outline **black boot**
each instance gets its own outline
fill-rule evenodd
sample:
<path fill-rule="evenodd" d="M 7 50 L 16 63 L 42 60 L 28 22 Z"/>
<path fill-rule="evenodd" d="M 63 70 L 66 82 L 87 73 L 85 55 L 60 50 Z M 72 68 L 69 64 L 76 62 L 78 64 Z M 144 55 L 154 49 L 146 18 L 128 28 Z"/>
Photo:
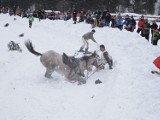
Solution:
<path fill-rule="evenodd" d="M 89 53 L 88 50 L 88 48 L 86 48 L 85 51 L 86 54 Z"/>
<path fill-rule="evenodd" d="M 79 48 L 81 49 L 77 52 L 86 52 L 82 49 L 84 48 Z"/>
<path fill-rule="evenodd" d="M 86 54 L 88 52 L 88 48 L 86 48 L 85 50 Z"/>

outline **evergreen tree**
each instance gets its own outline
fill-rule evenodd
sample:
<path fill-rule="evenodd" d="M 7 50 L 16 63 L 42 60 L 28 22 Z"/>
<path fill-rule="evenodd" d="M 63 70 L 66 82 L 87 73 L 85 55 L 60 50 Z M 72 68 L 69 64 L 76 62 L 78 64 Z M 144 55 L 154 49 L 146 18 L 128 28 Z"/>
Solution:
<path fill-rule="evenodd" d="M 101 10 L 107 9 L 111 12 L 118 12 L 116 11 L 125 12 L 127 9 L 129 13 L 130 12 L 134 12 L 144 14 L 153 14 L 154 12 L 155 6 L 155 2 L 157 2 L 157 0 L 0 0 L 0 5 L 6 7 L 20 6 L 20 8 L 27 9 L 34 4 L 36 7 L 36 9 L 51 9 L 64 11 L 70 8 L 76 7 L 78 11 L 79 10 L 82 9 L 82 8 L 94 10 L 98 9 Z"/>

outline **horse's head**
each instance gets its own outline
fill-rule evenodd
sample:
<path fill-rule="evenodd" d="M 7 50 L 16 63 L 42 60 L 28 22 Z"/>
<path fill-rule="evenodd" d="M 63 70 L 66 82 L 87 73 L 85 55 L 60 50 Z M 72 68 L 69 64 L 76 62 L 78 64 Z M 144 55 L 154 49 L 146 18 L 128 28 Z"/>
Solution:
<path fill-rule="evenodd" d="M 97 59 L 99 59 L 99 55 L 95 52 L 91 53 L 93 54 L 88 54 L 83 56 L 79 58 L 71 57 L 67 56 L 64 52 L 62 56 L 64 64 L 68 65 L 71 68 L 68 76 L 67 77 L 72 80 L 72 79 L 77 80 L 80 82 L 84 83 L 86 82 L 84 78 L 81 78 L 85 76 L 84 71 L 89 69 L 89 67 L 93 66 L 97 67 L 98 65 L 96 63 Z"/>
<path fill-rule="evenodd" d="M 105 64 L 102 64 L 102 62 L 100 56 L 97 54 L 95 53 L 93 53 L 97 55 L 96 56 L 95 58 L 96 58 L 93 63 L 92 65 L 96 67 L 96 68 L 100 70 L 105 68 Z"/>
<path fill-rule="evenodd" d="M 85 61 L 86 65 L 86 69 L 87 69 L 91 66 L 99 67 L 98 66 L 98 62 L 97 62 L 100 58 L 96 51 L 92 53 L 93 54 L 83 56 L 81 59 L 84 61 Z"/>
<path fill-rule="evenodd" d="M 73 80 L 78 80 L 80 84 L 81 83 L 84 83 L 82 84 L 86 83 L 85 75 L 84 71 L 86 70 L 90 71 L 88 70 L 94 66 L 98 68 L 98 64 L 99 65 L 97 61 L 100 59 L 99 54 L 98 56 L 97 52 L 94 52 L 90 54 L 85 54 L 85 55 L 79 58 L 75 58 L 74 56 L 68 56 L 67 54 L 63 53 L 62 58 L 63 63 L 69 67 L 70 68 L 69 70 L 69 74 L 67 76 L 68 79 Z"/>
<path fill-rule="evenodd" d="M 100 66 L 101 62 L 99 61 L 101 61 L 100 57 L 97 53 L 96 50 L 92 55 L 94 56 L 94 60 L 92 64 L 94 66 L 97 68 Z"/>

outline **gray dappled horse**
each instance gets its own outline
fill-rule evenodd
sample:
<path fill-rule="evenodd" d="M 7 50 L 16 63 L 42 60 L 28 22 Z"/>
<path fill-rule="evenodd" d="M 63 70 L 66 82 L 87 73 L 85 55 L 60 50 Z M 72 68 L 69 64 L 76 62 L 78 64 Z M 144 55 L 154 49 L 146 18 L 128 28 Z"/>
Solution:
<path fill-rule="evenodd" d="M 70 80 L 75 80 L 79 82 L 80 84 L 83 83 L 83 84 L 86 83 L 86 79 L 84 77 L 84 71 L 88 69 L 91 65 L 94 65 L 95 61 L 96 60 L 98 56 L 95 52 L 90 55 L 85 56 L 78 58 L 70 57 L 63 53 L 63 55 L 60 54 L 52 50 L 50 50 L 44 53 L 43 54 L 36 51 L 35 51 L 33 46 L 32 44 L 29 40 L 25 42 L 25 45 L 29 51 L 33 54 L 37 56 L 41 56 L 40 59 L 41 63 L 43 64 L 46 69 L 45 77 L 50 78 L 52 78 L 51 74 L 55 71 L 63 75 L 65 75 L 66 78 Z"/>

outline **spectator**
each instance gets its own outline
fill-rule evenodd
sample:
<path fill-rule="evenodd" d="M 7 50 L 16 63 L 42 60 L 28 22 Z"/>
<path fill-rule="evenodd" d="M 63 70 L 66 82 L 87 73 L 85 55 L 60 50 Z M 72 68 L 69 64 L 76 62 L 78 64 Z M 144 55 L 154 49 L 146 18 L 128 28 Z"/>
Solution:
<path fill-rule="evenodd" d="M 108 10 L 105 18 L 105 24 L 106 26 L 110 26 L 111 16 L 111 15 L 109 11 Z"/>
<path fill-rule="evenodd" d="M 117 16 L 116 19 L 116 23 L 115 27 L 119 28 L 121 31 L 123 27 L 122 25 L 122 21 L 120 16 Z"/>
<path fill-rule="evenodd" d="M 115 15 L 111 17 L 111 26 L 112 28 L 116 27 L 116 16 Z"/>
<path fill-rule="evenodd" d="M 33 15 L 31 14 L 30 14 L 28 20 L 29 18 L 29 28 L 33 27 L 32 26 L 32 22 L 34 21 Z"/>
<path fill-rule="evenodd" d="M 151 30 L 153 31 L 152 35 L 153 34 L 151 39 L 151 43 L 154 45 L 157 45 L 158 41 L 160 38 L 159 30 L 157 29 L 155 30 Z"/>
<path fill-rule="evenodd" d="M 133 16 L 131 16 L 131 20 L 130 27 L 131 27 L 129 31 L 133 32 L 136 26 L 136 22 Z"/>
<path fill-rule="evenodd" d="M 152 39 L 153 35 L 154 30 L 157 30 L 158 26 L 155 20 L 153 20 L 152 23 L 151 27 L 150 25 L 151 29 L 151 33 L 152 37 L 151 37 Z"/>
<path fill-rule="evenodd" d="M 143 36 L 142 30 L 143 28 L 142 27 L 144 23 L 144 16 L 141 16 L 140 20 L 138 22 L 138 26 L 137 33 L 141 32 L 141 36 Z"/>
<path fill-rule="evenodd" d="M 150 24 L 148 23 L 148 19 L 146 19 L 145 18 L 144 23 L 142 27 L 143 31 L 142 29 L 142 33 L 143 37 L 144 37 L 149 41 L 150 28 Z"/>
<path fill-rule="evenodd" d="M 76 24 L 77 18 L 77 11 L 74 7 L 73 9 L 73 19 L 74 23 L 72 24 Z"/>
<path fill-rule="evenodd" d="M 125 24 L 124 29 L 130 30 L 128 29 L 130 29 L 131 19 L 130 20 L 129 15 L 126 15 L 125 19 L 123 23 L 124 26 Z"/>

